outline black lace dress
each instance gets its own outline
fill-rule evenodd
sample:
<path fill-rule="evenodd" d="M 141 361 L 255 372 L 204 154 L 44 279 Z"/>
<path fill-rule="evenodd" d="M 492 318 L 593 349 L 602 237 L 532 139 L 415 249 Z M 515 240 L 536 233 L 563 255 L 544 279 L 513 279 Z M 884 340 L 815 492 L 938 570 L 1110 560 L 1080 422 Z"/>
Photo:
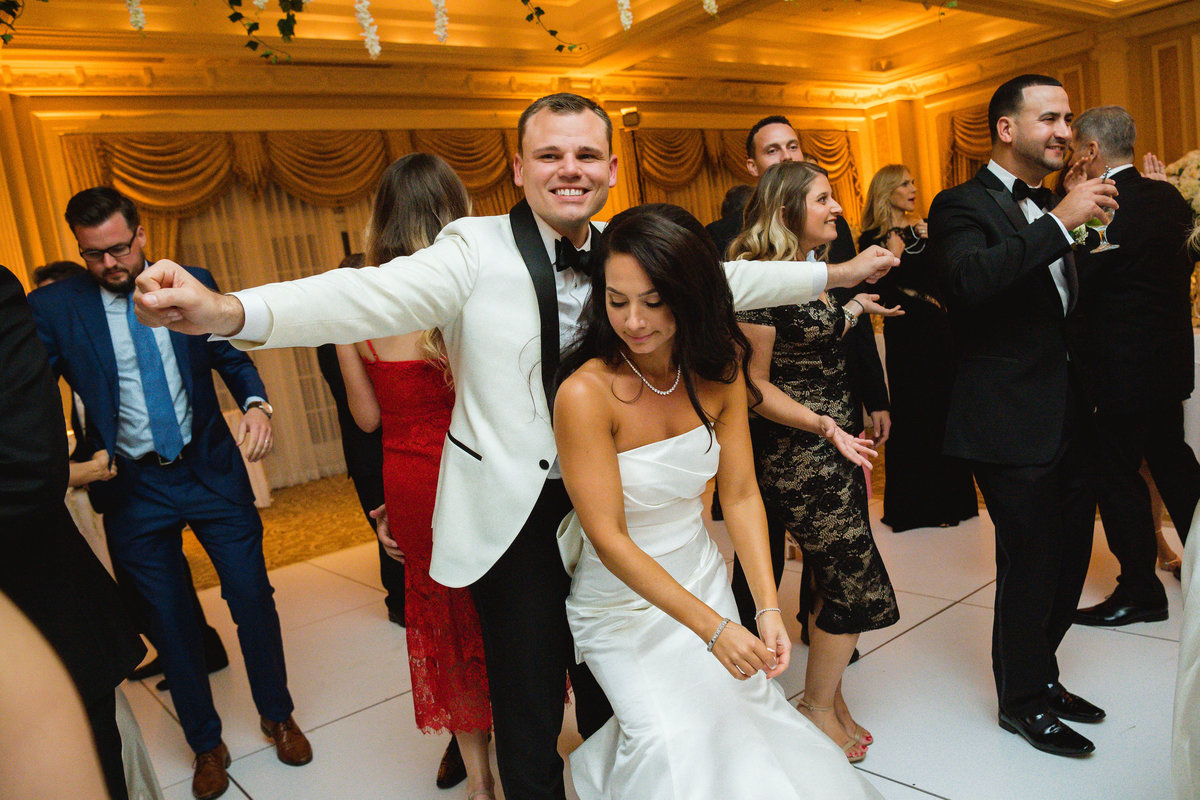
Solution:
<path fill-rule="evenodd" d="M 824 604 L 815 624 L 833 634 L 855 633 L 889 626 L 898 620 L 899 614 L 891 582 L 873 538 L 868 517 L 867 490 L 863 470 L 849 462 L 829 441 L 818 435 L 762 420 L 755 438 L 755 456 L 761 494 L 769 514 L 782 521 L 799 544 Z M 792 398 L 845 427 L 851 424 L 852 403 L 842 338 L 845 320 L 841 307 L 818 300 L 802 305 L 791 305 L 738 313 L 741 322 L 774 327 L 776 332 L 771 365 L 771 382 Z"/>

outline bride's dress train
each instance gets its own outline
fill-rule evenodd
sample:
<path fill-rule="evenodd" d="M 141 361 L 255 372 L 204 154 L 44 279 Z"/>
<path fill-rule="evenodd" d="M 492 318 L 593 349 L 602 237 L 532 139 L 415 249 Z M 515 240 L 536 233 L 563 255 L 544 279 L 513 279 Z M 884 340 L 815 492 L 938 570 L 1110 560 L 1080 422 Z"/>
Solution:
<path fill-rule="evenodd" d="M 692 632 L 635 593 L 605 568 L 585 538 L 566 607 L 578 655 L 585 660 L 614 707 L 614 717 L 570 756 L 574 783 L 581 800 L 793 800 L 881 798 L 838 747 L 789 704 L 777 682 L 767 680 L 761 672 L 746 681 L 735 680 Z M 629 535 L 687 589 L 724 616 L 737 618 L 724 560 L 702 525 L 700 495 L 717 468 L 719 445 L 701 425 L 681 435 L 618 454 Z"/>

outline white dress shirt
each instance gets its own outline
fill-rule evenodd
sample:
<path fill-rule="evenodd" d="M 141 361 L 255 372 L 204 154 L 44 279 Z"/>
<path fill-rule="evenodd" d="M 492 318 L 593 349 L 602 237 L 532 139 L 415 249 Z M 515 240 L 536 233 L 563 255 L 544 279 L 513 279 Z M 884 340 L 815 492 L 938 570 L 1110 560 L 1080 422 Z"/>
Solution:
<path fill-rule="evenodd" d="M 1048 267 L 1062 303 L 1065 314 L 1069 306 L 1069 285 L 1066 278 L 1064 259 L 1060 258 L 1050 263 Z M 1003 184 L 1010 193 L 1017 177 L 1002 167 L 995 160 L 990 160 L 987 167 Z M 1046 214 L 1031 198 L 1025 198 L 1018 204 L 1027 220 L 1031 223 Z M 1070 244 L 1075 240 L 1060 219 L 1051 215 Z"/>

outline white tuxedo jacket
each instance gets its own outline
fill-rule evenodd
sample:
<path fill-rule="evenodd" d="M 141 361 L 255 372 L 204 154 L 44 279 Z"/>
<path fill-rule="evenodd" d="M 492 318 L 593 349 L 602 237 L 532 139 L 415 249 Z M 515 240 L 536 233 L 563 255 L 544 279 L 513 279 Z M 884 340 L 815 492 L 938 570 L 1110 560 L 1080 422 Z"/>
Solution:
<path fill-rule="evenodd" d="M 238 296 L 257 295 L 271 312 L 270 332 L 265 342 L 234 341 L 240 348 L 314 346 L 327 342 L 350 343 L 432 328 L 442 330 L 455 383 L 456 400 L 442 457 L 433 522 L 432 578 L 445 585 L 459 588 L 477 580 L 500 558 L 522 528 L 537 499 L 557 454 L 541 367 L 542 327 L 535 278 L 539 270 L 550 270 L 549 259 L 535 269 L 528 268 L 519 251 L 509 215 L 461 219 L 448 225 L 429 248 L 378 267 L 333 270 L 325 274 L 238 292 Z M 811 301 L 825 288 L 825 265 L 808 262 L 731 262 L 725 266 L 736 306 L 745 309 Z M 557 305 L 548 308 L 557 326 Z M 553 291 L 553 275 L 547 272 L 545 278 Z M 557 302 L 552 294 L 543 304 Z"/>

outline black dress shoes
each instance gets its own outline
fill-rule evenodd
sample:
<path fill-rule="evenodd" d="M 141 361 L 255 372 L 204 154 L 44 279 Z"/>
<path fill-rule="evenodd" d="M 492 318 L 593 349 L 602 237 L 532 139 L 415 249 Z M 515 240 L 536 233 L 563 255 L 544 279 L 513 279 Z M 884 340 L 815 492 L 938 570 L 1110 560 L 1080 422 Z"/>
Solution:
<path fill-rule="evenodd" d="M 1091 703 L 1069 692 L 1059 683 L 1048 684 L 1046 698 L 1051 712 L 1061 719 L 1085 723 L 1096 723 L 1102 721 L 1106 715 L 1103 710 Z"/>
<path fill-rule="evenodd" d="M 1094 606 L 1076 610 L 1074 617 L 1074 622 L 1081 625 L 1103 627 L 1116 627 L 1139 622 L 1165 621 L 1168 617 L 1168 608 L 1166 604 L 1159 606 L 1144 606 L 1132 603 L 1122 597 L 1119 592 L 1115 592 L 1102 602 Z"/>
<path fill-rule="evenodd" d="M 1019 734 L 1031 745 L 1038 750 L 1056 755 L 1071 756 L 1081 756 L 1089 754 L 1096 749 L 1092 742 L 1061 722 L 1056 716 L 1048 711 L 1035 711 L 1020 716 L 1010 715 L 1000 710 L 998 717 L 1000 727 L 1007 731 Z"/>

